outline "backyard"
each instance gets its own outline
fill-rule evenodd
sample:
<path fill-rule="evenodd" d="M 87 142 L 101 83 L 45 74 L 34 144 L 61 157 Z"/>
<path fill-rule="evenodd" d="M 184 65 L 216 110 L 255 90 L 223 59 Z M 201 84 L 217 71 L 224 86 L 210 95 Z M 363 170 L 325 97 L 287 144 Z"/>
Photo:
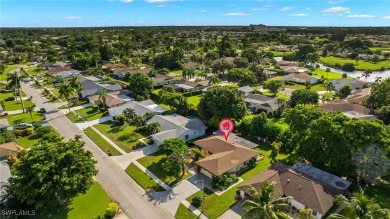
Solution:
<path fill-rule="evenodd" d="M 109 121 L 95 125 L 96 129 L 97 129 L 109 138 L 116 144 L 128 153 L 132 151 L 136 147 L 141 147 L 145 146 L 144 144 L 137 140 L 139 139 L 145 137 L 140 134 L 136 132 L 135 133 L 136 127 L 134 126 L 130 126 L 126 124 L 119 126 L 113 122 L 112 121 Z"/>
<path fill-rule="evenodd" d="M 166 154 L 159 151 L 157 152 L 149 155 L 139 159 L 137 161 L 160 179 L 169 186 L 173 186 L 174 185 L 180 181 L 191 176 L 191 173 L 188 173 L 182 177 L 181 170 L 178 177 L 174 176 L 170 176 L 165 173 L 162 169 L 162 165 L 168 158 Z"/>
<path fill-rule="evenodd" d="M 65 208 L 59 208 L 57 205 L 49 206 L 42 210 L 37 211 L 37 214 L 31 218 L 38 219 L 46 219 L 50 218 L 61 219 L 65 219 L 69 218 L 76 219 L 95 218 L 105 215 L 105 211 L 111 199 L 104 190 L 99 184 L 98 182 L 94 182 L 90 189 L 84 194 L 80 194 L 78 197 L 74 198 L 70 205 Z"/>
<path fill-rule="evenodd" d="M 191 96 L 187 98 L 188 103 L 193 105 L 195 108 L 199 105 L 202 95 L 198 95 L 194 96 Z"/>
<path fill-rule="evenodd" d="M 97 133 L 90 127 L 89 127 L 84 130 L 84 131 L 87 136 L 101 149 L 107 154 L 110 156 L 113 156 L 122 155 L 121 153 L 108 142 Z"/>
<path fill-rule="evenodd" d="M 74 123 L 83 122 L 83 120 L 78 117 L 75 113 L 79 114 L 81 117 L 85 119 L 85 121 L 90 121 L 95 120 L 108 115 L 108 112 L 106 111 L 98 111 L 92 107 L 89 107 L 81 109 L 75 111 L 75 112 L 68 113 L 66 116 Z"/>
<path fill-rule="evenodd" d="M 133 163 L 132 163 L 126 168 L 125 172 L 131 177 L 144 189 L 151 188 L 155 191 L 165 191 L 165 189 L 163 188 L 156 182 L 144 172 Z"/>
<path fill-rule="evenodd" d="M 22 110 L 22 105 L 19 98 L 18 98 L 14 101 L 10 101 L 4 102 L 5 110 L 7 111 Z M 28 100 L 23 100 L 24 106 L 25 109 L 34 105 L 34 103 L 32 101 Z"/>

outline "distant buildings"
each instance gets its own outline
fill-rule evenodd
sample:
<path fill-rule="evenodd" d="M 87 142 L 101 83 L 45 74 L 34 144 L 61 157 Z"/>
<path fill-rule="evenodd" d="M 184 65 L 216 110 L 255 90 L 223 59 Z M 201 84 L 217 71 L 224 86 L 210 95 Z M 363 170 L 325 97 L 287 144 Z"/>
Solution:
<path fill-rule="evenodd" d="M 258 25 L 254 24 L 250 24 L 250 29 L 257 32 L 267 33 L 272 32 L 281 32 L 285 30 L 283 28 L 269 27 L 265 25 L 261 24 Z"/>
<path fill-rule="evenodd" d="M 368 120 L 372 120 L 376 119 L 376 116 L 370 114 L 370 110 L 362 105 L 351 103 L 345 100 L 335 100 L 323 105 L 319 106 L 320 109 L 325 112 L 342 112 L 345 116 L 353 118 L 359 118 Z"/>

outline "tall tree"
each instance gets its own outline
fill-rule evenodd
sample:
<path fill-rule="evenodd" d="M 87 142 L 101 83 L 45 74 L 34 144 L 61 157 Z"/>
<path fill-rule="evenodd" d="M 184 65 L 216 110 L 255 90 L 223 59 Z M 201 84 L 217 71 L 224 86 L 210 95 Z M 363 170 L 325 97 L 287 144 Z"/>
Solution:
<path fill-rule="evenodd" d="M 21 84 L 22 76 L 20 75 L 20 71 L 19 73 L 14 72 L 13 74 L 9 74 L 7 79 L 8 83 L 8 86 L 12 88 L 15 92 L 17 89 L 17 91 L 19 95 L 20 101 L 22 105 L 23 114 L 24 112 L 25 114 L 25 110 L 24 103 L 22 97 L 21 91 L 21 87 L 20 82 Z"/>
<path fill-rule="evenodd" d="M 64 82 L 60 84 L 59 91 L 60 97 L 65 97 L 65 100 L 66 98 L 68 105 L 68 109 L 70 113 L 70 96 L 73 94 L 74 90 L 70 85 L 71 84 L 65 83 Z"/>
<path fill-rule="evenodd" d="M 234 68 L 230 70 L 229 70 L 226 76 L 227 80 L 230 82 L 234 82 L 238 83 L 239 86 L 244 86 L 250 84 L 252 84 L 256 82 L 256 78 L 255 74 L 251 71 L 247 69 L 241 68 Z"/>
<path fill-rule="evenodd" d="M 202 118 L 211 124 L 216 126 L 221 119 L 227 117 L 235 120 L 239 120 L 243 118 L 246 112 L 246 105 L 244 99 L 244 94 L 236 89 L 227 87 L 216 86 L 208 89 L 205 95 L 202 97 L 198 106 L 198 110 Z"/>
<path fill-rule="evenodd" d="M 81 95 L 82 86 L 80 82 L 78 81 L 78 77 L 74 75 L 73 77 L 72 75 L 69 81 L 70 86 L 77 92 L 78 97 L 79 101 L 82 96 Z"/>
<path fill-rule="evenodd" d="M 213 85 L 219 84 L 221 81 L 218 77 L 219 76 L 214 75 L 212 76 L 211 76 L 210 80 L 210 84 Z"/>
<path fill-rule="evenodd" d="M 106 99 L 108 95 L 107 91 L 106 90 L 102 90 L 98 93 L 99 97 L 99 100 L 102 100 L 103 106 L 104 108 L 108 107 L 106 105 Z"/>
<path fill-rule="evenodd" d="M 359 190 L 353 193 L 349 200 L 344 195 L 338 195 L 335 200 L 339 206 L 344 206 L 344 215 L 338 214 L 331 214 L 328 219 L 363 219 L 386 218 L 389 211 L 390 210 L 386 208 L 382 208 L 377 204 L 375 200 L 370 198 L 366 195 L 364 193 L 363 189 L 359 188 Z"/>
<path fill-rule="evenodd" d="M 369 78 L 372 73 L 372 71 L 371 70 L 367 70 L 363 72 L 365 73 L 362 74 L 362 77 L 364 77 L 367 83 L 368 76 Z"/>
<path fill-rule="evenodd" d="M 310 104 L 318 104 L 319 96 L 317 92 L 315 91 L 305 89 L 301 89 L 299 90 L 294 90 L 292 93 L 290 100 L 291 100 L 290 103 L 292 107 L 293 107 L 299 104 L 305 104 L 303 105 Z"/>
<path fill-rule="evenodd" d="M 141 96 L 145 99 L 149 98 L 151 90 L 153 89 L 153 83 L 151 79 L 146 75 L 139 73 L 138 73 L 131 75 L 129 78 L 129 89 L 134 92 Z"/>
<path fill-rule="evenodd" d="M 9 181 L 10 185 L 15 192 L 15 194 L 22 203 L 33 205 L 38 209 L 50 205 L 54 202 L 59 204 L 60 206 L 64 206 L 75 197 L 81 193 L 85 193 L 93 183 L 93 176 L 97 174 L 95 166 L 96 161 L 93 160 L 91 152 L 84 150 L 84 142 L 82 142 L 77 138 L 74 140 L 72 139 L 67 142 L 50 142 L 46 141 L 42 142 L 42 146 L 31 149 L 28 153 L 22 154 L 18 162 L 12 166 L 13 177 Z"/>
<path fill-rule="evenodd" d="M 387 78 L 380 83 L 378 84 L 374 84 L 371 88 L 371 95 L 367 98 L 366 103 L 366 105 L 370 108 L 374 110 L 383 106 L 389 106 L 390 104 L 390 78 Z"/>
<path fill-rule="evenodd" d="M 270 90 L 271 93 L 275 96 L 276 96 L 279 90 L 280 89 L 282 88 L 284 84 L 282 80 L 272 80 L 268 82 L 264 85 L 265 88 Z"/>
<path fill-rule="evenodd" d="M 34 111 L 34 106 L 30 106 L 26 108 L 26 112 L 30 114 L 31 119 L 33 119 L 32 115 L 33 109 Z"/>
<path fill-rule="evenodd" d="M 161 96 L 161 102 L 172 107 L 178 114 L 186 116 L 189 112 L 190 106 L 188 103 L 187 98 L 182 95 L 184 94 L 178 93 L 166 93 Z"/>
<path fill-rule="evenodd" d="M 252 187 L 249 187 L 247 193 L 251 196 L 253 200 L 245 200 L 241 206 L 245 211 L 244 215 L 241 217 L 244 219 L 258 218 L 269 219 L 277 219 L 282 218 L 281 215 L 283 211 L 290 209 L 290 207 L 287 203 L 288 200 L 293 198 L 291 197 L 284 197 L 276 198 L 276 192 L 274 186 L 275 182 L 271 183 L 263 182 L 259 191 Z"/>
<path fill-rule="evenodd" d="M 169 160 L 180 165 L 182 173 L 182 176 L 186 175 L 189 163 L 189 159 L 193 156 L 193 154 L 191 150 L 180 149 L 182 150 L 176 150 L 169 156 Z"/>

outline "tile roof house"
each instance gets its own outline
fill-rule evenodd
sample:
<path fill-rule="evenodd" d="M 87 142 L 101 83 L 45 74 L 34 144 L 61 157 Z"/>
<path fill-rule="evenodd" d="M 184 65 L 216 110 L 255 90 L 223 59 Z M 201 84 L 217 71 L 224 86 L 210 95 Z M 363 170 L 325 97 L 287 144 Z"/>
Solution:
<path fill-rule="evenodd" d="M 255 113 L 259 111 L 259 110 L 263 110 L 267 112 L 268 113 L 272 113 L 276 111 L 279 107 L 277 103 L 275 103 L 277 98 L 273 98 L 269 97 L 259 94 L 250 94 L 245 97 L 245 101 L 248 108 L 250 109 Z"/>
<path fill-rule="evenodd" d="M 178 92 L 188 92 L 190 91 L 203 89 L 207 87 L 209 87 L 209 80 L 205 80 L 203 81 L 195 82 L 185 81 L 181 83 L 179 83 L 172 85 L 175 91 Z"/>
<path fill-rule="evenodd" d="M 298 68 L 298 63 L 294 62 L 284 61 L 278 61 L 276 65 L 276 67 L 289 66 L 297 66 Z"/>
<path fill-rule="evenodd" d="M 7 119 L 0 119 L 0 130 L 3 129 L 8 129 L 6 128 L 10 127 L 9 123 Z M 1 112 L 2 108 L 0 105 L 0 110 Z"/>
<path fill-rule="evenodd" d="M 157 76 L 151 78 L 153 82 L 154 87 L 155 86 L 158 86 L 170 84 L 175 84 L 177 81 L 177 79 L 172 77 L 160 74 L 155 75 Z"/>
<path fill-rule="evenodd" d="M 0 196 L 3 197 L 6 193 L 7 192 L 5 187 L 3 186 L 8 185 L 8 179 L 11 178 L 12 174 L 11 173 L 9 164 L 7 160 L 2 160 L 4 161 L 0 161 Z M 7 200 L 2 199 L 0 199 L 0 204 L 2 204 Z"/>
<path fill-rule="evenodd" d="M 242 86 L 244 87 L 239 87 L 237 90 L 244 92 L 244 95 L 247 96 L 250 94 L 253 94 L 254 92 L 254 91 L 251 87 L 247 86 Z"/>
<path fill-rule="evenodd" d="M 319 78 L 311 76 L 305 73 L 292 73 L 283 77 L 283 81 L 288 82 L 302 83 L 306 83 L 315 84 L 319 82 L 320 80 Z"/>
<path fill-rule="evenodd" d="M 156 122 L 160 124 L 160 132 L 153 135 L 151 135 L 156 145 L 162 145 L 164 140 L 172 138 L 179 138 L 185 141 L 188 141 L 205 135 L 205 131 L 207 127 L 204 124 L 200 119 L 196 118 L 188 118 L 181 116 L 177 114 L 171 115 L 156 115 L 146 123 L 148 124 Z"/>
<path fill-rule="evenodd" d="M 365 82 L 357 80 L 352 79 L 348 79 L 344 78 L 343 79 L 337 80 L 329 80 L 329 84 L 330 82 L 334 87 L 335 91 L 337 91 L 342 87 L 347 84 L 349 84 L 352 88 L 352 90 L 358 89 L 362 89 L 364 87 L 365 83 Z"/>
<path fill-rule="evenodd" d="M 128 96 L 131 92 L 127 90 L 123 90 L 119 91 L 116 91 L 108 93 L 107 94 L 105 102 L 107 107 L 110 108 L 122 105 L 127 102 L 133 100 L 132 98 Z M 90 103 L 99 105 L 103 104 L 103 102 L 102 98 L 98 98 L 101 96 L 97 95 L 93 95 L 88 97 Z"/>
<path fill-rule="evenodd" d="M 308 69 L 303 67 L 293 66 L 281 66 L 281 69 L 284 70 L 287 74 L 294 73 L 309 73 L 312 72 Z"/>
<path fill-rule="evenodd" d="M 147 113 L 152 113 L 155 115 L 159 115 L 165 112 L 166 110 L 153 102 L 153 101 L 149 99 L 150 100 L 139 101 L 141 102 L 135 101 L 129 101 L 120 106 L 114 107 L 108 109 L 109 115 L 115 117 L 122 114 L 125 109 L 129 108 L 133 109 L 138 116 L 142 116 Z"/>
<path fill-rule="evenodd" d="M 253 159 L 257 159 L 259 154 L 256 150 L 250 149 L 235 142 L 229 141 L 225 141 L 224 136 L 213 136 L 195 141 L 194 143 L 197 147 L 201 148 L 203 153 L 207 154 L 206 157 L 197 161 L 196 164 L 202 168 L 200 172 L 211 178 L 214 176 L 220 176 L 225 173 L 236 173 L 247 168 L 247 164 L 249 160 Z"/>
<path fill-rule="evenodd" d="M 369 120 L 375 120 L 376 116 L 370 114 L 370 110 L 362 105 L 351 103 L 345 100 L 335 100 L 323 105 L 319 106 L 320 109 L 325 112 L 342 112 L 345 116 L 353 118 L 359 118 Z"/>
<path fill-rule="evenodd" d="M 115 82 L 103 84 L 100 84 L 96 82 L 89 80 L 81 76 L 79 76 L 78 79 L 81 84 L 82 88 L 81 94 L 83 99 L 89 96 L 94 95 L 98 93 L 102 90 L 104 90 L 108 92 L 117 91 L 121 90 L 123 88 L 119 84 Z"/>
<path fill-rule="evenodd" d="M 351 182 L 306 164 L 302 163 L 298 163 L 291 167 L 283 163 L 276 163 L 270 167 L 242 184 L 237 188 L 240 189 L 240 195 L 243 199 L 250 185 L 251 186 L 258 190 L 261 189 L 261 184 L 266 181 L 269 183 L 275 182 L 276 197 L 289 196 L 293 197 L 287 202 L 292 206 L 298 209 L 308 208 L 311 216 L 317 219 L 321 219 L 329 210 L 334 205 L 334 197 L 345 192 L 351 184 Z"/>
<path fill-rule="evenodd" d="M 204 65 L 204 64 L 196 62 L 186 62 L 188 63 L 184 63 L 183 66 L 185 68 L 192 68 L 198 70 L 204 70 L 208 68 Z"/>
<path fill-rule="evenodd" d="M 19 151 L 18 150 L 17 146 L 21 147 L 14 142 L 9 142 L 7 143 L 1 144 L 0 147 L 0 157 L 2 157 L 6 156 L 11 153 L 15 153 Z"/>
<path fill-rule="evenodd" d="M 364 89 L 357 90 L 353 92 L 349 95 L 347 96 L 346 100 L 351 103 L 362 104 L 363 104 L 366 99 L 371 95 L 371 88 L 362 88 Z"/>

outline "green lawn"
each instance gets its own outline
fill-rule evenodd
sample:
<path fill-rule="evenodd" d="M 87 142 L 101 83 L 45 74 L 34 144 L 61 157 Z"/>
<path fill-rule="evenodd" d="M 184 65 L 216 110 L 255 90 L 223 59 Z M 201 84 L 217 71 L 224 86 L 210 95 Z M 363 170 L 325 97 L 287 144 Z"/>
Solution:
<path fill-rule="evenodd" d="M 14 101 L 12 101 L 4 102 L 6 112 L 7 111 L 22 110 L 22 104 L 20 103 L 20 99 L 18 98 Z M 24 100 L 23 101 L 25 109 L 28 107 L 32 106 L 34 105 L 32 101 Z"/>
<path fill-rule="evenodd" d="M 275 76 L 275 77 L 267 79 L 265 82 L 266 83 L 273 80 L 283 80 L 283 76 Z"/>
<path fill-rule="evenodd" d="M 274 51 L 270 51 L 273 55 L 275 57 L 280 57 L 286 55 L 292 54 L 292 52 L 286 52 Z"/>
<path fill-rule="evenodd" d="M 165 189 L 163 188 L 150 177 L 134 164 L 132 163 L 126 168 L 125 172 L 137 182 L 143 189 L 152 188 L 156 191 L 165 191 Z"/>
<path fill-rule="evenodd" d="M 365 189 L 365 194 L 369 197 L 374 199 L 376 203 L 378 203 L 381 207 L 386 208 L 390 208 L 390 186 L 382 185 L 376 185 L 374 186 L 370 186 Z"/>
<path fill-rule="evenodd" d="M 387 69 L 389 69 L 390 67 L 390 60 L 383 61 L 376 63 L 368 62 L 363 60 L 359 60 L 357 66 L 356 64 L 356 60 L 347 58 L 341 58 L 332 56 L 329 56 L 325 57 L 321 57 L 320 60 L 322 62 L 326 65 L 329 66 L 334 66 L 337 64 L 343 65 L 343 64 L 347 63 L 351 63 L 355 64 L 355 68 L 358 70 L 379 70 L 383 67 Z"/>
<path fill-rule="evenodd" d="M 197 107 L 199 105 L 202 95 L 195 95 L 197 96 L 192 96 L 187 98 L 188 103 L 191 104 L 195 107 Z"/>
<path fill-rule="evenodd" d="M 27 71 L 28 73 L 34 76 L 35 76 L 39 73 L 43 74 L 47 73 L 47 70 L 41 70 L 37 72 L 36 69 L 37 68 L 28 68 Z"/>
<path fill-rule="evenodd" d="M 321 78 L 323 76 L 324 76 L 324 80 L 325 79 L 331 80 L 342 79 L 342 74 L 341 74 L 334 72 L 326 72 L 326 70 L 318 68 L 313 72 L 312 76 L 314 77 Z"/>
<path fill-rule="evenodd" d="M 212 219 L 216 219 L 232 206 L 236 203 L 234 199 L 235 194 L 238 186 L 243 183 L 240 184 L 230 189 L 221 195 L 219 196 L 214 193 L 205 189 L 205 194 L 208 195 L 205 201 L 205 215 Z M 259 144 L 259 146 L 255 149 L 265 156 L 263 159 L 257 162 L 257 165 L 253 168 L 247 171 L 240 176 L 245 181 L 253 177 L 270 166 L 274 162 L 269 156 L 271 152 L 271 146 L 267 143 L 263 143 L 258 141 L 254 138 L 248 137 L 243 137 L 251 141 Z M 285 154 L 281 154 L 277 156 L 276 160 L 280 160 L 288 164 L 292 164 L 293 162 L 288 160 L 288 156 L 284 155 Z M 199 191 L 196 193 L 189 197 L 191 198 L 194 196 L 201 196 L 203 191 Z"/>
<path fill-rule="evenodd" d="M 132 151 L 135 146 L 145 145 L 139 141 L 138 140 L 138 139 L 145 137 L 138 133 L 137 134 L 137 140 L 133 141 L 133 139 L 128 139 L 125 134 L 130 134 L 135 132 L 136 127 L 125 124 L 121 126 L 116 125 L 113 121 L 109 121 L 95 125 L 96 128 L 105 135 L 111 140 L 125 151 L 129 153 L 130 152 Z"/>
<path fill-rule="evenodd" d="M 34 134 L 29 136 L 21 137 L 17 139 L 17 143 L 21 146 L 25 148 L 33 148 L 37 146 L 38 146 L 39 142 L 42 138 L 38 136 L 34 133 Z M 51 133 L 54 134 L 58 135 L 58 133 L 54 130 L 56 129 L 51 128 Z"/>
<path fill-rule="evenodd" d="M 72 111 L 72 112 L 66 114 L 66 117 L 74 123 L 78 123 L 83 121 Z"/>
<path fill-rule="evenodd" d="M 159 95 L 159 91 L 162 89 L 155 89 L 151 91 L 152 94 Z"/>
<path fill-rule="evenodd" d="M 317 84 L 312 86 L 311 85 L 310 90 L 317 91 L 325 91 L 326 90 L 324 86 L 321 84 Z"/>
<path fill-rule="evenodd" d="M 87 107 L 89 108 L 85 108 L 77 110 L 76 112 L 87 121 L 90 121 L 95 120 L 108 115 L 108 112 L 106 111 L 97 111 L 93 108 L 91 107 Z"/>
<path fill-rule="evenodd" d="M 78 219 L 95 218 L 101 215 L 105 215 L 105 211 L 107 207 L 111 200 L 110 198 L 101 186 L 96 181 L 91 187 L 85 194 L 81 194 L 73 200 L 71 204 L 66 208 L 60 208 L 57 206 L 51 206 L 39 211 L 38 210 L 36 215 L 31 218 L 38 219 L 64 219 L 68 218 L 73 219 Z"/>
<path fill-rule="evenodd" d="M 3 74 L 0 75 L 0 81 L 4 81 L 7 80 L 8 74 L 9 72 L 14 70 L 18 68 L 19 68 L 20 65 L 11 65 L 7 67 L 3 73 Z"/>
<path fill-rule="evenodd" d="M 372 51 L 375 51 L 373 52 L 380 50 L 380 51 L 385 50 L 386 50 L 390 51 L 390 47 L 372 47 L 368 48 Z"/>
<path fill-rule="evenodd" d="M 271 121 L 277 125 L 284 130 L 288 129 L 288 127 L 289 127 L 287 123 L 284 122 L 284 118 L 271 118 L 270 121 Z"/>
<path fill-rule="evenodd" d="M 58 88 L 55 88 L 51 90 L 50 91 L 55 94 L 58 98 L 65 102 L 66 101 L 65 97 L 60 97 L 59 90 Z"/>
<path fill-rule="evenodd" d="M 111 156 L 123 155 L 121 153 L 108 142 L 97 133 L 90 127 L 88 127 L 88 128 L 84 130 L 85 134 L 101 149 L 107 154 Z"/>
<path fill-rule="evenodd" d="M 268 91 L 264 92 L 262 92 L 262 96 L 263 95 L 270 97 L 274 97 L 274 94 Z M 280 97 L 288 99 L 290 97 L 280 92 L 278 92 L 277 95 L 277 97 Z"/>
<path fill-rule="evenodd" d="M 304 89 L 307 87 L 305 85 L 299 84 L 291 84 L 293 85 L 287 84 L 289 85 L 285 84 L 284 86 L 285 88 L 296 89 Z"/>
<path fill-rule="evenodd" d="M 45 117 L 40 113 L 36 112 L 32 112 L 32 118 L 31 118 L 29 113 L 19 114 L 10 115 L 3 117 L 0 118 L 5 119 L 3 118 L 8 119 L 9 124 L 11 125 L 15 125 L 21 123 L 28 123 L 39 122 L 45 119 Z"/>
<path fill-rule="evenodd" d="M 198 217 L 193 213 L 185 206 L 181 203 L 180 203 L 175 215 L 175 218 L 180 219 L 195 219 Z"/>
<path fill-rule="evenodd" d="M 172 186 L 182 180 L 191 176 L 191 175 L 192 174 L 188 173 L 183 177 L 181 177 L 181 173 L 179 177 L 167 176 L 161 168 L 162 163 L 164 163 L 167 159 L 167 155 L 161 152 L 157 152 L 152 154 L 151 154 L 142 158 L 138 159 L 138 162 L 141 164 L 154 174 L 159 178 L 165 183 L 170 186 Z"/>

